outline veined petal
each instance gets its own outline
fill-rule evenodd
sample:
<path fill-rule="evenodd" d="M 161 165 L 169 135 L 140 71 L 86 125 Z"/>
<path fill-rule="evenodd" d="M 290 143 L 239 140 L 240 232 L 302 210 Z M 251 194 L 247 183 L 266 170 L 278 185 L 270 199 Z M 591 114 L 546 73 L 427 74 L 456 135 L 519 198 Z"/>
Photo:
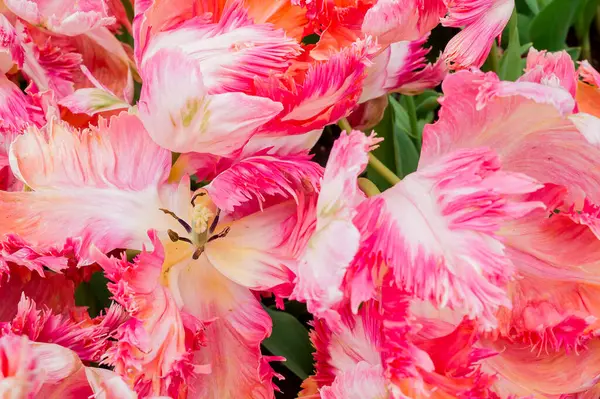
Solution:
<path fill-rule="evenodd" d="M 209 94 L 203 82 L 203 77 L 199 64 L 178 50 L 162 50 L 146 61 L 142 70 L 143 86 L 139 106 L 140 116 L 153 139 L 161 146 L 177 152 L 199 152 L 225 156 L 236 152 L 247 142 L 257 128 L 271 119 L 282 109 L 282 105 L 268 99 L 239 93 Z M 164 93 L 172 93 L 172 96 L 164 97 Z M 237 104 L 232 109 L 231 104 Z"/>
<path fill-rule="evenodd" d="M 212 371 L 209 375 L 199 375 L 190 388 L 196 397 L 217 399 L 245 397 L 260 398 L 272 398 L 274 389 L 271 381 L 273 374 L 267 359 L 260 354 L 260 344 L 271 333 L 271 320 L 251 291 L 231 281 L 217 271 L 204 254 L 191 264 L 183 262 L 171 269 L 169 278 L 171 290 L 175 292 L 182 310 L 189 313 L 200 320 L 214 320 L 205 330 L 207 345 L 196 352 L 194 360 L 199 363 L 210 363 Z"/>
<path fill-rule="evenodd" d="M 177 201 L 169 198 L 186 194 L 179 192 L 177 187 L 166 185 L 171 159 L 170 153 L 153 143 L 140 122 L 135 116 L 124 114 L 111 118 L 110 123 L 101 120 L 98 128 L 76 132 L 63 123 L 51 121 L 43 130 L 31 128 L 11 146 L 11 166 L 16 175 L 35 191 L 31 192 L 0 192 L 3 220 L 0 226 L 0 234 L 15 233 L 34 245 L 44 247 L 53 245 L 59 237 L 76 237 L 82 240 L 82 263 L 91 242 L 106 251 L 118 248 L 141 248 L 141 244 L 148 241 L 144 232 L 151 227 L 168 229 L 177 223 L 159 210 Z M 131 148 L 138 148 L 135 154 L 131 156 Z"/>
<path fill-rule="evenodd" d="M 72 36 L 78 35 L 102 26 L 110 25 L 116 22 L 115 18 L 108 15 L 108 10 L 105 0 L 95 1 L 89 0 L 81 1 L 69 0 L 65 1 L 61 0 L 8 0 L 4 3 L 9 9 L 19 17 L 33 25 L 41 26 L 55 33 Z"/>
<path fill-rule="evenodd" d="M 531 47 L 528 54 L 525 74 L 519 78 L 519 81 L 525 81 L 534 82 L 556 87 L 557 86 L 562 87 L 570 93 L 573 98 L 576 94 L 577 76 L 573 62 L 570 56 L 566 51 L 556 52 L 539 51 Z"/>
<path fill-rule="evenodd" d="M 377 37 L 379 43 L 388 44 L 403 41 L 410 41 L 419 39 L 433 29 L 439 22 L 441 17 L 445 15 L 447 10 L 443 0 L 378 0 L 375 5 L 368 10 L 365 15 L 361 30 L 366 34 Z"/>
<path fill-rule="evenodd" d="M 276 134 L 282 132 L 289 134 L 299 134 L 308 132 L 315 129 L 319 129 L 348 115 L 356 104 L 360 96 L 362 82 L 366 75 L 366 70 L 376 46 L 372 40 L 368 38 L 363 41 L 357 41 L 352 45 L 333 55 L 326 61 L 310 65 L 302 83 L 291 80 L 286 81 L 273 77 L 267 80 L 256 81 L 257 89 L 257 94 L 282 103 L 284 108 L 282 112 L 274 119 L 261 128 L 260 132 Z"/>
<path fill-rule="evenodd" d="M 287 244 L 297 223 L 295 202 L 286 202 L 266 209 L 234 221 L 229 224 L 230 229 L 226 236 L 207 243 L 205 250 L 206 255 L 211 264 L 220 272 L 231 280 L 245 287 L 255 290 L 267 290 L 279 285 L 292 283 L 296 266 L 293 248 Z"/>
<path fill-rule="evenodd" d="M 387 387 L 387 382 L 383 374 L 383 369 L 380 365 L 374 366 L 365 362 L 361 362 L 352 370 L 340 373 L 331 386 L 324 387 L 320 392 L 321 399 L 385 399 L 391 397 Z"/>
<path fill-rule="evenodd" d="M 317 191 L 320 184 L 322 169 L 319 165 L 311 161 L 309 156 L 299 155 L 282 156 L 256 155 L 239 161 L 218 175 L 214 179 L 206 188 L 214 204 L 220 209 L 227 212 L 233 212 L 236 208 L 248 202 L 257 202 L 258 207 L 262 208 L 264 203 L 271 197 L 276 197 L 280 200 L 291 199 L 298 201 L 298 194 L 307 190 Z"/>
<path fill-rule="evenodd" d="M 252 23 L 241 1 L 231 3 L 216 24 L 200 24 L 195 21 L 191 21 L 178 28 L 162 33 L 154 37 L 144 55 L 144 60 L 149 59 L 162 49 L 179 49 L 200 65 L 206 90 L 211 94 L 231 92 L 251 92 L 256 78 L 264 79 L 271 75 L 285 72 L 290 65 L 292 59 L 300 54 L 300 46 L 298 42 L 285 36 L 284 30 L 276 29 L 270 24 L 262 24 Z"/>
<path fill-rule="evenodd" d="M 447 45 L 443 55 L 453 69 L 460 69 L 472 67 L 481 67 L 490 51 L 493 40 L 501 34 L 511 16 L 514 6 L 514 0 L 444 0 L 448 7 L 448 16 L 442 19 L 442 25 L 450 27 L 464 27 L 464 29 L 453 37 Z"/>
<path fill-rule="evenodd" d="M 371 198 L 360 205 L 355 225 L 362 226 L 362 244 L 381 256 L 371 255 L 372 266 L 379 267 L 378 262 L 383 261 L 393 270 L 397 284 L 420 299 L 428 299 L 438 306 L 464 310 L 470 318 L 480 317 L 482 325 L 488 329 L 495 325 L 494 313 L 501 306 L 511 306 L 505 291 L 505 285 L 512 276 L 513 268 L 504 251 L 504 244 L 495 236 L 503 223 L 520 217 L 544 205 L 540 202 L 512 201 L 512 195 L 532 192 L 540 187 L 533 179 L 520 174 L 502 172 L 496 155 L 485 148 L 450 153 L 407 177 L 401 182 L 379 196 Z"/>
<path fill-rule="evenodd" d="M 108 286 L 114 297 L 131 314 L 131 319 L 120 327 L 117 334 L 118 341 L 112 349 L 106 353 L 106 362 L 111 365 L 141 394 L 179 396 L 185 394 L 187 388 L 186 384 L 200 371 L 208 371 L 199 363 L 194 361 L 193 352 L 196 344 L 190 345 L 190 337 L 200 331 L 186 331 L 184 323 L 201 326 L 188 314 L 184 316 L 165 280 L 163 269 L 168 270 L 170 264 L 179 260 L 165 257 L 165 250 L 153 231 L 149 235 L 154 247 L 153 253 L 144 251 L 130 264 L 126 259 L 108 258 L 98 251 L 94 253 L 94 259 L 101 265 L 111 282 Z M 169 243 L 168 250 L 177 251 L 179 243 Z"/>
<path fill-rule="evenodd" d="M 62 99 L 59 104 L 67 108 L 74 113 L 83 113 L 91 116 L 103 112 L 118 110 L 125 110 L 129 108 L 129 104 L 113 94 L 99 88 L 84 88 L 77 90 L 72 94 Z"/>
<path fill-rule="evenodd" d="M 447 77 L 443 84 L 444 98 L 439 120 L 434 124 L 424 127 L 423 143 L 420 165 L 426 166 L 443 155 L 460 148 L 489 147 L 497 153 L 505 170 L 526 174 L 539 181 L 566 187 L 570 197 L 569 204 L 586 196 L 594 203 L 600 203 L 600 180 L 596 160 L 600 154 L 578 130 L 570 120 L 561 115 L 561 111 L 551 104 L 539 103 L 516 90 L 511 96 L 495 96 L 489 99 L 483 107 L 477 106 L 479 93 L 487 87 L 481 73 L 461 71 Z M 566 94 L 566 90 L 554 89 Z M 565 145 L 570 149 L 565 152 Z"/>
<path fill-rule="evenodd" d="M 351 222 L 356 213 L 355 207 L 364 197 L 359 193 L 356 179 L 366 166 L 368 159 L 368 153 L 380 140 L 357 131 L 348 134 L 343 132 L 335 143 L 325 170 L 317 203 L 316 228 L 307 246 L 298 266 L 298 275 L 293 295 L 297 299 L 306 301 L 309 311 L 319 317 L 324 317 L 337 304 L 343 299 L 342 284 L 346 270 L 358 250 L 360 237 L 358 228 Z"/>

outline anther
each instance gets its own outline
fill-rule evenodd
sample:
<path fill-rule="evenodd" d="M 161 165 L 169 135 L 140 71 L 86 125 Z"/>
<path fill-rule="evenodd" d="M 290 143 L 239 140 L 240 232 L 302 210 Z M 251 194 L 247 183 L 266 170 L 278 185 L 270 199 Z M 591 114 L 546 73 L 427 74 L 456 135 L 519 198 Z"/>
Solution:
<path fill-rule="evenodd" d="M 193 244 L 191 240 L 185 237 L 178 236 L 180 235 L 174 231 L 170 229 L 166 232 L 168 232 L 169 238 L 170 238 L 172 242 L 176 242 L 181 241 Z"/>
<path fill-rule="evenodd" d="M 208 234 L 212 234 L 216 228 L 217 227 L 220 216 L 220 209 L 217 209 L 216 214 L 208 230 Z"/>
<path fill-rule="evenodd" d="M 192 229 L 190 225 L 182 219 L 180 218 L 173 212 L 163 208 L 159 208 L 159 210 L 166 214 L 171 216 L 177 220 L 184 228 L 187 231 L 185 232 L 191 233 L 192 231 Z"/>
<path fill-rule="evenodd" d="M 197 260 L 200 257 L 204 251 L 204 247 L 203 246 L 196 249 L 192 256 L 193 260 Z"/>
<path fill-rule="evenodd" d="M 207 243 L 215 240 L 219 238 L 225 237 L 229 232 L 230 231 L 230 227 L 229 226 L 224 229 L 224 230 L 217 234 L 210 237 L 207 241 Z"/>

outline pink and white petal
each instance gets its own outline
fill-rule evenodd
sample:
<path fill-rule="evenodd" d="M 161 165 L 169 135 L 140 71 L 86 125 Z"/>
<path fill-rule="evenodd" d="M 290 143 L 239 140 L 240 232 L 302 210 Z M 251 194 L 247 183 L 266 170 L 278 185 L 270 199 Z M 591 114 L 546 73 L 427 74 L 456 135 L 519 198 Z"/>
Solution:
<path fill-rule="evenodd" d="M 278 285 L 292 283 L 296 266 L 293 250 L 288 241 L 297 222 L 295 202 L 288 201 L 284 203 L 267 208 L 262 212 L 258 212 L 234 221 L 229 225 L 230 229 L 225 237 L 219 238 L 206 244 L 205 251 L 206 256 L 212 265 L 222 274 L 237 284 L 255 290 L 268 290 Z"/>
<path fill-rule="evenodd" d="M 291 64 L 291 60 L 300 54 L 301 48 L 298 42 L 286 36 L 284 31 L 269 24 L 256 24 L 249 18 L 242 2 L 232 2 L 225 11 L 217 24 L 208 24 L 188 23 L 175 29 L 156 35 L 144 55 L 146 61 L 162 49 L 179 49 L 200 64 L 206 90 L 211 94 L 231 92 L 251 92 L 254 86 L 254 78 L 264 79 L 273 74 L 283 74 Z"/>
<path fill-rule="evenodd" d="M 582 135 L 586 138 L 589 143 L 595 146 L 600 146 L 600 117 L 599 117 L 581 112 L 576 114 L 570 115 L 569 118 L 577 128 Z"/>
<path fill-rule="evenodd" d="M 100 27 L 112 24 L 116 22 L 115 18 L 108 15 L 108 9 L 104 0 L 96 1 L 88 0 L 84 1 L 66 0 L 68 1 L 56 0 L 7 0 L 5 4 L 7 8 L 19 17 L 33 25 L 41 26 L 55 33 L 71 36 L 75 36 Z"/>
<path fill-rule="evenodd" d="M 368 161 L 368 152 L 374 148 L 379 141 L 374 135 L 368 136 L 359 131 L 354 131 L 349 134 L 344 131 L 334 144 L 325 171 L 317 203 L 316 218 L 316 228 L 299 262 L 296 282 L 293 297 L 299 300 L 306 301 L 309 311 L 319 317 L 335 316 L 329 311 L 343 299 L 343 280 L 347 269 L 358 250 L 360 238 L 359 231 L 352 221 L 356 213 L 355 207 L 364 197 L 358 190 L 356 179 L 365 168 Z"/>
<path fill-rule="evenodd" d="M 269 155 L 278 155 L 282 156 L 291 155 L 306 155 L 316 144 L 322 133 L 322 129 L 316 129 L 306 133 L 295 135 L 287 135 L 284 131 L 277 135 L 269 135 L 257 134 L 253 135 L 244 147 L 240 157 L 245 158 L 265 152 Z"/>
<path fill-rule="evenodd" d="M 331 56 L 327 61 L 310 65 L 303 82 L 300 84 L 292 80 L 285 81 L 273 77 L 267 80 L 259 80 L 255 82 L 258 95 L 266 97 L 283 104 L 284 109 L 278 116 L 260 129 L 262 133 L 279 134 L 283 132 L 290 134 L 302 134 L 316 129 L 320 129 L 329 124 L 336 122 L 350 113 L 357 103 L 361 93 L 362 82 L 366 75 L 366 71 L 377 45 L 369 38 L 363 41 L 358 41 Z"/>
<path fill-rule="evenodd" d="M 451 69 L 465 69 L 473 66 L 478 68 L 482 66 L 491 48 L 493 40 L 500 36 L 512 13 L 514 6 L 514 0 L 480 0 L 476 1 L 466 0 L 444 0 L 448 7 L 448 16 L 442 19 L 442 25 L 450 27 L 464 27 L 464 29 L 453 37 L 447 45 L 443 55 Z"/>
<path fill-rule="evenodd" d="M 72 94 L 59 101 L 59 104 L 65 107 L 75 114 L 82 113 L 92 116 L 99 113 L 117 110 L 124 110 L 128 109 L 130 105 L 119 98 L 110 93 L 98 88 L 85 88 L 77 90 Z"/>
<path fill-rule="evenodd" d="M 234 164 L 218 175 L 214 179 L 206 188 L 214 204 L 223 211 L 230 213 L 240 206 L 252 206 L 258 209 L 262 209 L 265 203 L 276 198 L 280 201 L 287 199 L 298 201 L 298 195 L 308 190 L 311 192 L 318 191 L 323 170 L 318 164 L 310 160 L 310 156 L 306 155 L 274 156 L 270 155 L 256 155 L 244 159 Z"/>
<path fill-rule="evenodd" d="M 139 106 L 140 116 L 153 139 L 161 146 L 177 152 L 198 152 L 219 155 L 230 155 L 239 150 L 249 139 L 257 128 L 271 119 L 282 109 L 281 105 L 271 100 L 239 93 L 230 93 L 209 95 L 205 86 L 199 64 L 178 50 L 161 50 L 146 62 L 141 72 L 144 81 Z M 165 98 L 164 93 L 173 93 Z M 231 104 L 237 104 L 232 109 Z"/>
<path fill-rule="evenodd" d="M 378 124 L 382 119 L 388 106 L 389 101 L 387 94 L 371 99 L 359 104 L 359 106 L 347 117 L 348 121 L 352 127 L 358 130 L 368 131 Z"/>
<path fill-rule="evenodd" d="M 27 337 L 12 335 L 7 335 L 0 338 L 0 396 L 4 398 L 23 398 L 32 397 L 38 393 L 43 383 L 43 374 L 37 357 L 33 355 L 33 351 L 30 343 Z"/>
<path fill-rule="evenodd" d="M 584 82 L 588 84 L 596 87 L 600 87 L 600 73 L 586 60 L 581 61 L 577 72 L 579 76 Z"/>
<path fill-rule="evenodd" d="M 446 13 L 447 9 L 444 0 L 378 0 L 375 5 L 368 10 L 365 14 L 361 29 L 363 33 L 377 37 L 378 42 L 385 45 L 401 41 L 410 41 L 418 39 L 429 32 L 439 24 L 440 20 Z"/>
<path fill-rule="evenodd" d="M 15 28 L 3 14 L 0 17 L 0 73 L 5 74 L 11 70 L 15 65 L 20 68 L 23 66 L 24 56 L 24 51 L 22 47 L 20 39 Z"/>
<path fill-rule="evenodd" d="M 185 315 L 180 310 L 165 274 L 174 263 L 183 259 L 191 253 L 183 251 L 183 256 L 178 254 L 176 259 L 171 258 L 180 247 L 180 243 L 168 243 L 166 257 L 165 250 L 153 231 L 149 235 L 154 247 L 153 253 L 144 251 L 134 259 L 133 263 L 128 263 L 126 259 L 108 258 L 97 250 L 94 254 L 94 258 L 104 270 L 107 276 L 112 282 L 107 285 L 116 301 L 123 305 L 132 318 L 121 326 L 117 333 L 118 342 L 106 355 L 106 361 L 115 367 L 115 371 L 124 376 L 129 384 L 150 395 L 168 395 L 176 397 L 186 390 L 185 384 L 193 379 L 196 373 L 202 369 L 200 364 L 193 362 L 193 352 L 196 348 L 190 344 L 185 327 L 186 318 L 192 320 L 189 315 Z M 188 267 L 185 261 L 183 267 Z"/>
<path fill-rule="evenodd" d="M 87 250 L 92 243 L 107 251 L 117 248 L 141 248 L 142 243 L 148 243 L 145 233 L 149 228 L 172 228 L 174 220 L 158 210 L 165 207 L 170 197 L 178 197 L 185 194 L 178 191 L 178 187 L 166 185 L 172 155 L 151 141 L 139 120 L 134 116 L 123 113 L 108 122 L 101 121 L 98 128 L 81 131 L 74 131 L 64 123 L 51 121 L 43 131 L 32 127 L 11 146 L 11 166 L 14 171 L 34 192 L 0 192 L 3 219 L 0 225 L 0 234 L 15 233 L 34 245 L 44 247 L 53 245 L 59 237 L 79 237 L 82 241 L 82 262 L 86 260 Z M 131 148 L 138 148 L 132 157 Z"/>
<path fill-rule="evenodd" d="M 211 363 L 212 372 L 208 375 L 199 375 L 189 387 L 196 397 L 207 398 L 230 398 L 239 397 L 272 398 L 274 389 L 272 381 L 273 372 L 268 364 L 268 359 L 261 355 L 260 344 L 271 332 L 271 320 L 251 291 L 233 282 L 218 272 L 203 253 L 199 259 L 190 264 L 182 263 L 172 268 L 169 276 L 170 286 L 184 312 L 188 313 L 200 320 L 214 320 L 205 330 L 207 345 L 196 352 L 194 359 L 196 363 L 204 364 Z"/>
<path fill-rule="evenodd" d="M 575 199 L 581 200 L 587 195 L 593 203 L 600 203 L 600 175 L 596 161 L 600 154 L 578 130 L 573 123 L 561 115 L 560 109 L 550 104 L 540 103 L 521 95 L 517 90 L 511 97 L 497 96 L 490 98 L 483 107 L 478 107 L 478 97 L 481 91 L 487 90 L 487 81 L 482 73 L 462 71 L 447 77 L 442 86 L 444 93 L 439 121 L 424 128 L 423 143 L 420 165 L 425 166 L 435 161 L 442 155 L 461 148 L 489 147 L 497 153 L 506 171 L 524 173 L 543 183 L 552 183 L 566 187 L 572 197 L 570 203 Z M 566 93 L 563 89 L 554 89 Z"/>
<path fill-rule="evenodd" d="M 504 288 L 514 272 L 513 266 L 504 252 L 504 246 L 496 235 L 502 224 L 521 217 L 544 204 L 539 202 L 513 200 L 513 195 L 532 192 L 541 187 L 534 180 L 524 175 L 502 172 L 496 155 L 485 148 L 450 153 L 407 177 L 400 183 L 378 196 L 371 198 L 360 205 L 355 225 L 363 227 L 363 245 L 380 255 L 371 255 L 372 267 L 378 268 L 379 259 L 392 268 L 397 284 L 420 299 L 428 299 L 438 306 L 465 311 L 470 318 L 480 318 L 483 328 L 495 327 L 494 313 L 501 306 L 511 306 Z"/>
<path fill-rule="evenodd" d="M 566 51 L 554 52 L 541 51 L 531 48 L 528 53 L 525 74 L 519 78 L 519 81 L 526 81 L 544 84 L 551 86 L 560 86 L 569 92 L 574 99 L 576 95 L 576 87 L 578 78 L 573 61 Z"/>
<path fill-rule="evenodd" d="M 132 390 L 118 374 L 110 370 L 92 367 L 86 367 L 85 372 L 87 380 L 94 394 L 94 398 L 99 399 L 137 399 L 138 395 Z"/>
<path fill-rule="evenodd" d="M 353 370 L 340 373 L 336 378 L 332 385 L 324 387 L 320 390 L 320 397 L 323 399 L 386 399 L 392 397 L 387 388 L 388 382 L 384 376 L 382 365 L 371 365 L 365 362 L 359 362 Z"/>

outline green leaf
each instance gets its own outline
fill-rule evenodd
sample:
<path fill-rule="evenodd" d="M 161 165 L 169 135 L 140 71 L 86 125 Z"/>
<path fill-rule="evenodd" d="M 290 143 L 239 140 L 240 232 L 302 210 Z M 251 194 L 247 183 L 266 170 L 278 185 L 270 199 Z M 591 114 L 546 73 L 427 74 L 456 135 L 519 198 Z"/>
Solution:
<path fill-rule="evenodd" d="M 532 12 L 534 14 L 538 14 L 540 11 L 537 1 L 538 0 L 524 0 L 527 5 Z"/>
<path fill-rule="evenodd" d="M 570 55 L 573 60 L 578 60 L 581 54 L 581 47 L 570 47 L 566 49 L 566 52 Z"/>
<path fill-rule="evenodd" d="M 531 42 L 530 33 L 530 28 L 533 18 L 529 16 L 522 14 L 518 14 L 518 23 L 517 25 L 519 33 L 519 39 L 521 43 L 526 43 Z M 509 28 L 507 25 L 507 34 L 509 34 L 508 29 Z"/>
<path fill-rule="evenodd" d="M 102 272 L 96 272 L 91 277 L 89 282 L 81 282 L 75 291 L 75 302 L 77 306 L 84 306 L 88 307 L 88 312 L 91 317 L 95 317 L 108 307 L 111 305 L 111 294 L 108 290 L 107 285 L 108 281 Z"/>
<path fill-rule="evenodd" d="M 394 118 L 394 113 L 392 107 L 388 106 L 385 111 L 382 120 L 373 128 L 377 134 L 378 137 L 383 139 L 378 148 L 373 151 L 373 154 L 387 167 L 392 170 L 396 170 L 395 151 L 393 142 Z M 390 183 L 378 174 L 372 167 L 368 166 L 367 169 L 367 177 L 382 191 L 390 187 L 391 187 Z"/>
<path fill-rule="evenodd" d="M 499 75 L 500 79 L 503 80 L 516 81 L 521 74 L 522 70 L 520 67 L 521 50 L 518 27 L 518 15 L 514 9 L 513 13 L 509 21 L 509 44 L 500 62 Z"/>
<path fill-rule="evenodd" d="M 577 36 L 581 41 L 584 35 L 588 35 L 592 23 L 596 14 L 596 10 L 599 5 L 600 7 L 600 0 L 584 0 L 581 4 L 577 12 L 575 26 Z"/>
<path fill-rule="evenodd" d="M 314 350 L 310 342 L 308 331 L 296 318 L 285 312 L 265 308 L 273 321 L 273 328 L 271 336 L 262 342 L 264 347 L 274 355 L 286 357 L 286 360 L 283 364 L 296 375 L 303 380 L 313 373 L 313 362 L 312 353 Z"/>
<path fill-rule="evenodd" d="M 409 116 L 405 108 L 396 100 L 390 95 L 389 103 L 394 112 L 395 120 L 393 136 L 396 165 L 395 170 L 398 177 L 402 178 L 416 170 L 419 158 L 419 154 L 409 132 L 411 131 L 410 121 Z M 417 124 L 419 142 L 422 132 L 422 126 L 419 130 L 419 125 Z"/>
<path fill-rule="evenodd" d="M 540 49 L 545 49 L 551 51 L 556 51 L 566 48 L 565 42 L 570 26 L 573 24 L 576 12 L 581 4 L 583 0 L 554 0 L 540 11 L 534 18 L 531 23 L 530 30 L 530 37 L 535 48 Z"/>

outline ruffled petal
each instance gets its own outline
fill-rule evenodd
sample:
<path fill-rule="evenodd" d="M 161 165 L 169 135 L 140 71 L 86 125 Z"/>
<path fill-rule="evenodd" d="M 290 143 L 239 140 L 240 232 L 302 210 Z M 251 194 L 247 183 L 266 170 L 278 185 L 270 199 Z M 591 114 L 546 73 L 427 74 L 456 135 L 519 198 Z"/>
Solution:
<path fill-rule="evenodd" d="M 489 53 L 494 39 L 499 36 L 510 19 L 514 6 L 514 0 L 444 0 L 448 7 L 448 16 L 442 19 L 442 25 L 450 27 L 465 27 L 462 31 L 455 35 L 448 43 L 444 52 L 445 59 L 453 69 L 460 69 L 472 67 L 481 67 Z"/>
<path fill-rule="evenodd" d="M 409 41 L 416 40 L 422 37 L 434 28 L 439 22 L 441 17 L 445 15 L 447 10 L 443 0 L 378 0 L 375 5 L 366 12 L 362 26 L 362 32 L 377 37 L 379 43 L 386 44 L 402 41 Z"/>
<path fill-rule="evenodd" d="M 376 47 L 372 40 L 367 39 L 363 41 L 358 41 L 331 56 L 327 61 L 310 65 L 303 81 L 299 83 L 291 79 L 285 80 L 274 77 L 267 80 L 256 80 L 256 86 L 257 94 L 266 97 L 283 104 L 283 111 L 274 119 L 261 128 L 260 132 L 277 136 L 284 132 L 288 134 L 302 134 L 316 129 L 320 129 L 329 124 L 336 122 L 350 113 L 360 97 L 362 82 L 366 75 L 366 68 Z"/>
<path fill-rule="evenodd" d="M 51 121 L 43 130 L 31 128 L 14 143 L 11 149 L 11 166 L 16 175 L 31 188 L 34 192 L 0 192 L 3 221 L 0 234 L 15 233 L 36 246 L 51 246 L 58 237 L 76 237 L 82 240 L 82 263 L 91 242 L 107 251 L 117 248 L 141 248 L 141 244 L 148 241 L 144 231 L 153 227 L 166 229 L 178 225 L 176 221 L 163 213 L 158 209 L 169 208 L 174 198 L 187 193 L 179 193 L 177 187 L 166 185 L 172 155 L 152 142 L 139 120 L 134 116 L 123 113 L 107 122 L 101 121 L 98 128 L 76 132 L 63 123 Z M 137 148 L 136 154 L 131 155 L 131 148 Z"/>
<path fill-rule="evenodd" d="M 75 36 L 100 27 L 112 24 L 116 22 L 115 18 L 108 15 L 108 8 L 104 0 L 94 1 L 90 0 L 84 1 L 66 0 L 8 0 L 4 3 L 9 9 L 19 17 L 33 25 L 37 26 L 41 26 L 55 33 L 64 35 Z"/>
<path fill-rule="evenodd" d="M 24 53 L 21 42 L 16 29 L 4 15 L 0 13 L 0 73 L 5 74 L 11 70 L 15 65 L 20 68 L 22 67 L 24 59 Z"/>
<path fill-rule="evenodd" d="M 172 268 L 169 278 L 171 289 L 177 292 L 178 300 L 184 310 L 200 320 L 214 320 L 205 330 L 207 345 L 196 352 L 194 359 L 200 363 L 210 363 L 212 371 L 209 375 L 199 375 L 190 388 L 195 396 L 203 398 L 231 398 L 236 397 L 273 398 L 274 387 L 271 381 L 273 373 L 268 363 L 268 358 L 261 356 L 260 344 L 271 333 L 271 320 L 251 291 L 231 281 L 222 275 L 211 265 L 206 256 L 202 255 L 188 267 L 186 262 Z"/>
<path fill-rule="evenodd" d="M 359 192 L 356 179 L 365 168 L 368 160 L 367 154 L 380 140 L 357 131 L 348 134 L 344 132 L 335 143 L 325 170 L 316 208 L 316 228 L 299 263 L 294 298 L 307 302 L 309 311 L 319 317 L 324 317 L 334 305 L 338 304 L 343 298 L 342 284 L 346 270 L 358 250 L 359 240 L 359 229 L 351 222 L 356 213 L 354 206 L 364 198 Z"/>
<path fill-rule="evenodd" d="M 198 152 L 226 156 L 238 151 L 249 139 L 257 128 L 271 119 L 282 109 L 282 105 L 268 99 L 239 93 L 209 94 L 203 82 L 203 76 L 199 64 L 178 50 L 161 50 L 145 63 L 141 73 L 144 81 L 139 106 L 140 116 L 153 139 L 161 146 L 177 152 Z M 165 98 L 165 93 L 173 93 Z M 231 104 L 237 104 L 232 109 Z"/>
<path fill-rule="evenodd" d="M 163 274 L 163 269 L 167 270 L 174 260 L 164 256 L 165 252 L 155 233 L 148 234 L 154 246 L 154 252 L 143 252 L 130 264 L 126 259 L 109 258 L 99 252 L 94 252 L 94 258 L 104 270 L 107 276 L 112 282 L 107 285 L 115 299 L 119 303 L 129 312 L 131 319 L 121 326 L 116 334 L 117 342 L 113 348 L 106 353 L 106 362 L 114 367 L 117 372 L 124 377 L 131 386 L 135 386 L 138 393 L 149 395 L 168 395 L 176 397 L 186 392 L 186 384 L 194 378 L 197 372 L 208 370 L 199 363 L 194 361 L 193 352 L 197 348 L 189 338 L 200 331 L 186 331 L 186 326 L 203 326 L 188 314 L 184 315 L 179 308 Z M 174 243 L 170 243 L 168 249 L 172 251 L 180 248 Z"/>
<path fill-rule="evenodd" d="M 316 163 L 311 161 L 309 156 L 298 155 L 282 156 L 258 155 L 246 158 L 236 163 L 218 175 L 214 179 L 206 188 L 214 204 L 220 209 L 229 213 L 234 211 L 237 207 L 245 205 L 254 205 L 255 201 L 258 208 L 262 208 L 265 202 L 273 197 L 280 201 L 287 199 L 293 199 L 297 202 L 299 193 L 306 191 L 317 191 L 322 175 L 322 168 Z"/>
<path fill-rule="evenodd" d="M 558 86 L 562 87 L 570 93 L 573 98 L 576 94 L 577 75 L 572 59 L 566 51 L 556 52 L 539 51 L 533 48 L 528 52 L 525 74 L 519 78 L 519 81 L 526 81 L 539 83 L 551 86 Z"/>
<path fill-rule="evenodd" d="M 600 117 L 600 74 L 586 61 L 582 61 L 578 70 L 578 73 L 581 80 L 577 82 L 576 96 L 579 111 L 584 112 Z"/>
<path fill-rule="evenodd" d="M 384 261 L 393 271 L 397 284 L 419 298 L 431 300 L 437 306 L 464 310 L 471 318 L 479 317 L 483 326 L 488 329 L 495 325 L 495 311 L 501 306 L 511 306 L 504 288 L 514 272 L 513 266 L 504 253 L 504 246 L 496 235 L 503 223 L 519 218 L 544 205 L 540 202 L 518 201 L 513 195 L 533 192 L 541 186 L 523 174 L 501 172 L 497 155 L 484 148 L 451 153 L 409 175 L 401 182 L 379 196 L 371 198 L 360 205 L 355 223 L 363 231 L 361 246 L 376 254 L 364 259 L 357 257 L 358 268 L 364 261 L 376 268 Z M 420 232 L 415 226 L 421 226 Z"/>
<path fill-rule="evenodd" d="M 337 377 L 332 385 L 324 387 L 320 392 L 321 399 L 385 399 L 390 397 L 387 387 L 387 382 L 384 377 L 382 366 L 372 366 L 365 362 L 360 362 L 354 369 L 349 371 L 340 373 Z"/>

